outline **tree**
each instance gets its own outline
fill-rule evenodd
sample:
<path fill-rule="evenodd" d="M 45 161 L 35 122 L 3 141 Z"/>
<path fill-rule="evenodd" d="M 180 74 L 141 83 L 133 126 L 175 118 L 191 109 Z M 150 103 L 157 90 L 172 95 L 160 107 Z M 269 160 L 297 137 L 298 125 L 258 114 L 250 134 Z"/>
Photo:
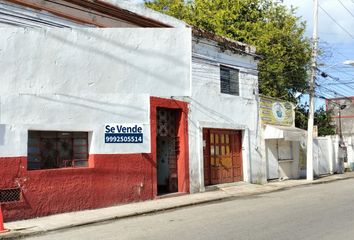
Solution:
<path fill-rule="evenodd" d="M 331 115 L 332 117 L 332 111 L 330 110 L 327 111 L 322 107 L 315 111 L 314 118 L 314 124 L 317 125 L 318 129 L 318 135 L 321 136 L 332 135 L 336 134 L 335 127 L 335 123 L 334 125 Z"/>
<path fill-rule="evenodd" d="M 308 106 L 303 104 L 301 104 L 295 108 L 295 126 L 302 129 L 307 130 L 308 120 Z"/>
<path fill-rule="evenodd" d="M 326 110 L 322 107 L 321 107 L 315 111 L 314 116 L 314 125 L 316 125 L 318 129 L 318 135 L 321 136 L 332 135 L 336 134 L 335 128 L 335 124 L 334 124 L 331 116 L 333 115 L 331 110 Z M 299 105 L 295 110 L 295 123 L 296 127 L 297 127 L 307 130 L 308 111 L 308 107 L 305 103 L 305 105 Z"/>
<path fill-rule="evenodd" d="M 146 2 L 147 6 L 153 9 L 180 19 L 195 27 L 212 32 L 218 35 L 224 36 L 232 39 L 256 46 L 258 54 L 262 56 L 258 66 L 259 70 L 259 92 L 265 95 L 295 102 L 297 101 L 296 94 L 306 92 L 308 85 L 307 86 L 308 71 L 311 57 L 310 40 L 304 37 L 305 23 L 299 21 L 299 18 L 295 16 L 295 8 L 287 9 L 283 4 L 275 3 L 271 0 L 192 0 L 155 0 Z"/>

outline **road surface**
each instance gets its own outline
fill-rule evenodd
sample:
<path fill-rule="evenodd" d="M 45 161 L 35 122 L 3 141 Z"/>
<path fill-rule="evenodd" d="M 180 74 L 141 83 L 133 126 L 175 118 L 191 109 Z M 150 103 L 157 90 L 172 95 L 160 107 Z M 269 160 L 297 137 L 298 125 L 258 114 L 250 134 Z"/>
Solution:
<path fill-rule="evenodd" d="M 354 179 L 295 188 L 289 190 L 260 195 L 252 197 L 237 199 L 190 207 L 149 215 L 130 218 L 94 225 L 79 227 L 29 238 L 33 240 L 60 239 L 83 239 L 87 240 L 94 239 L 117 239 L 122 240 L 127 239 L 132 240 L 136 239 L 153 240 L 197 240 L 201 239 L 264 240 L 290 240 L 319 239 L 323 240 L 344 239 L 354 239 Z"/>

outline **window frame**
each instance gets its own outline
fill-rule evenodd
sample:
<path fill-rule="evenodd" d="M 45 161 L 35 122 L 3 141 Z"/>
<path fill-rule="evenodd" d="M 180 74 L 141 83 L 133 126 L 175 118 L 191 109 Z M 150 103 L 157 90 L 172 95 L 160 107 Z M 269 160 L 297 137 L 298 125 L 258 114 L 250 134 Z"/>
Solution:
<path fill-rule="evenodd" d="M 286 161 L 292 161 L 294 157 L 293 154 L 293 148 L 292 141 L 291 141 L 280 139 L 277 140 L 277 145 L 278 157 L 277 157 L 279 162 Z M 288 153 L 286 157 L 283 156 L 284 153 Z M 288 151 L 283 151 L 286 150 Z"/>
<path fill-rule="evenodd" d="M 77 131 L 56 131 L 34 130 L 28 130 L 27 145 L 27 170 L 31 171 L 36 170 L 48 170 L 52 169 L 75 168 L 83 168 L 88 167 L 89 149 L 89 132 Z M 46 154 L 53 154 L 52 159 L 46 161 L 43 155 Z M 45 153 L 45 144 L 51 141 L 52 146 Z M 68 151 L 70 157 L 64 157 L 63 151 Z M 69 142 L 68 149 L 63 149 L 64 144 L 68 144 Z M 81 143 L 75 144 L 79 139 Z M 81 151 L 76 151 L 81 148 Z M 34 165 L 38 164 L 38 166 Z"/>
<path fill-rule="evenodd" d="M 220 72 L 220 93 L 235 96 L 240 96 L 240 71 L 238 68 L 234 68 L 226 65 L 220 64 L 219 68 Z M 237 87 L 234 86 L 234 88 L 237 88 L 237 92 L 235 89 L 233 91 L 232 89 L 232 83 L 236 84 L 236 80 L 232 80 L 232 73 L 237 75 Z M 223 79 L 223 71 L 228 71 L 228 79 Z M 227 87 L 223 86 L 223 84 L 227 84 Z"/>

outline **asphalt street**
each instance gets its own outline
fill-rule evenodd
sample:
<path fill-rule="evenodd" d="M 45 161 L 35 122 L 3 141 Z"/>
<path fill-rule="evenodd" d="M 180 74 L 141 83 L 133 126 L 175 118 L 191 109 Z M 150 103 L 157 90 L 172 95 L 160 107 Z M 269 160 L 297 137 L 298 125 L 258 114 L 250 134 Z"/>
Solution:
<path fill-rule="evenodd" d="M 354 178 L 325 184 L 312 185 L 266 194 L 201 205 L 154 214 L 124 219 L 100 224 L 84 226 L 27 238 L 35 240 L 56 239 L 114 239 L 175 240 L 221 239 L 270 240 L 293 240 L 316 239 L 326 240 L 341 239 L 354 239 Z"/>

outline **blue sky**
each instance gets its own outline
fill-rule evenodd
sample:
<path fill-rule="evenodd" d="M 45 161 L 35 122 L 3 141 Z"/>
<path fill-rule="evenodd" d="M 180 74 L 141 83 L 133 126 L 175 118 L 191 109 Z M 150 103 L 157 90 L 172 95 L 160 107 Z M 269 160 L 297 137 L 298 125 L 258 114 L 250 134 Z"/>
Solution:
<path fill-rule="evenodd" d="M 354 59 L 354 0 L 319 0 L 320 7 L 319 12 L 319 23 L 318 27 L 319 37 L 319 44 L 324 54 L 319 57 L 318 61 L 320 65 L 320 69 L 333 77 L 322 78 L 318 76 L 318 83 L 321 85 L 318 89 L 318 95 L 329 98 L 331 97 L 354 96 L 354 67 L 341 64 L 346 60 Z M 312 18 L 313 0 L 284 0 L 284 5 L 297 7 L 297 11 L 296 15 L 300 17 L 302 21 L 306 21 L 307 25 L 306 36 L 312 37 L 312 29 L 313 22 Z M 317 107 L 323 104 L 323 100 L 316 100 Z M 142 3 L 142 0 L 132 0 L 133 2 Z"/>
<path fill-rule="evenodd" d="M 319 0 L 319 15 L 318 28 L 319 44 L 324 54 L 318 58 L 319 68 L 330 75 L 337 80 L 330 78 L 323 78 L 319 76 L 317 82 L 321 85 L 318 89 L 318 94 L 328 98 L 329 97 L 354 96 L 354 84 L 341 84 L 343 83 L 354 82 L 354 66 L 350 66 L 342 64 L 345 60 L 354 60 L 354 0 Z M 312 16 L 313 2 L 312 0 L 284 0 L 284 3 L 289 6 L 293 6 L 297 7 L 297 15 L 302 17 L 300 18 L 307 22 L 307 28 L 306 35 L 310 37 L 312 36 L 313 24 Z M 324 101 L 316 100 L 317 106 L 322 105 Z"/>

